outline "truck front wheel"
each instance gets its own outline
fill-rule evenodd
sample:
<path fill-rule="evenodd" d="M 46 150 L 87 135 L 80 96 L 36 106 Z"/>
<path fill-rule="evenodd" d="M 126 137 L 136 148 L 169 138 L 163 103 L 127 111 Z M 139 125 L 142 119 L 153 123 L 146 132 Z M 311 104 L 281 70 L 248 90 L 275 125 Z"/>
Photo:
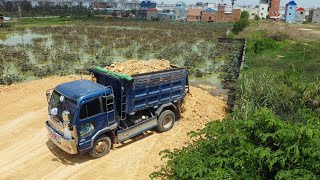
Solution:
<path fill-rule="evenodd" d="M 162 112 L 159 117 L 158 120 L 157 130 L 160 132 L 164 132 L 169 130 L 173 127 L 175 120 L 175 114 L 170 110 L 166 110 Z"/>
<path fill-rule="evenodd" d="M 111 140 L 110 138 L 106 136 L 101 136 L 103 137 L 98 138 L 93 145 L 93 146 L 90 152 L 88 153 L 94 158 L 99 158 L 109 153 L 111 146 Z"/>

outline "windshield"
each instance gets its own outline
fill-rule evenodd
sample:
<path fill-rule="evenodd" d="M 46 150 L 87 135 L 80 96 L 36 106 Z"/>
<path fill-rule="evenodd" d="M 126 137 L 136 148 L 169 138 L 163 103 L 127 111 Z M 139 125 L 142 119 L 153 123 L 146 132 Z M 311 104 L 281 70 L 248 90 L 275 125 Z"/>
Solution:
<path fill-rule="evenodd" d="M 58 91 L 53 91 L 52 95 L 50 100 L 49 111 L 53 108 L 57 108 L 58 110 L 58 112 L 56 116 L 62 121 L 62 112 L 66 110 L 70 112 L 69 119 L 70 117 L 70 123 L 72 123 L 74 119 L 74 115 L 76 111 L 76 107 L 77 107 L 76 101 L 73 100 L 67 97 L 65 97 L 57 92 Z"/>

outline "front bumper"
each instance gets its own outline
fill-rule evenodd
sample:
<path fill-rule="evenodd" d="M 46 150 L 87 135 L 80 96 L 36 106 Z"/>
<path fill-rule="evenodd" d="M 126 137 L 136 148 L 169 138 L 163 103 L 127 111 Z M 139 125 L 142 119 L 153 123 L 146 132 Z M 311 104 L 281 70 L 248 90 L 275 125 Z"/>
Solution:
<path fill-rule="evenodd" d="M 75 139 L 71 140 L 68 140 L 66 139 L 55 131 L 50 125 L 49 126 L 48 120 L 45 124 L 48 131 L 48 136 L 50 140 L 60 148 L 66 152 L 70 154 L 76 154 L 78 153 L 76 140 Z"/>

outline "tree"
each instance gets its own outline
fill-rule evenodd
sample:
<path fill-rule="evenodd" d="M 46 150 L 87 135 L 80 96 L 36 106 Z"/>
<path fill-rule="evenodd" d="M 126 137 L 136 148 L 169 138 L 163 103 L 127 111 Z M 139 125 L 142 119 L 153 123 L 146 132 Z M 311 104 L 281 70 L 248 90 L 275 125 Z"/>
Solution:
<path fill-rule="evenodd" d="M 20 3 L 20 4 L 22 12 L 31 13 L 32 6 L 30 2 L 26 0 L 25 0 Z"/>
<path fill-rule="evenodd" d="M 11 1 L 6 1 L 4 6 L 6 7 L 4 8 L 6 12 L 13 12 L 14 7 Z"/>
<path fill-rule="evenodd" d="M 248 12 L 249 11 L 244 11 L 242 12 L 241 13 L 240 20 L 236 22 L 233 26 L 232 32 L 235 34 L 237 34 L 242 31 L 250 24 L 249 22 L 249 18 L 250 16 Z"/>
<path fill-rule="evenodd" d="M 250 16 L 250 15 L 248 11 L 242 11 L 240 17 L 240 19 L 243 19 L 248 20 Z"/>

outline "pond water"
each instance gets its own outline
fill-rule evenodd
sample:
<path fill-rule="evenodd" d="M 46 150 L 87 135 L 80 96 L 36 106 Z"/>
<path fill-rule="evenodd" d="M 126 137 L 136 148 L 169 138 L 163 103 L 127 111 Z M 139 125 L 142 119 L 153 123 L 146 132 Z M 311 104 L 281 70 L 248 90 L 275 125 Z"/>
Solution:
<path fill-rule="evenodd" d="M 27 45 L 25 44 L 30 44 L 34 43 L 32 41 L 33 39 L 42 38 L 48 38 L 52 37 L 49 35 L 45 35 L 34 33 L 30 30 L 28 29 L 24 32 L 14 33 L 6 35 L 6 38 L 5 38 L 1 40 L 0 38 L 0 44 L 13 46 L 16 45 L 20 44 Z"/>

